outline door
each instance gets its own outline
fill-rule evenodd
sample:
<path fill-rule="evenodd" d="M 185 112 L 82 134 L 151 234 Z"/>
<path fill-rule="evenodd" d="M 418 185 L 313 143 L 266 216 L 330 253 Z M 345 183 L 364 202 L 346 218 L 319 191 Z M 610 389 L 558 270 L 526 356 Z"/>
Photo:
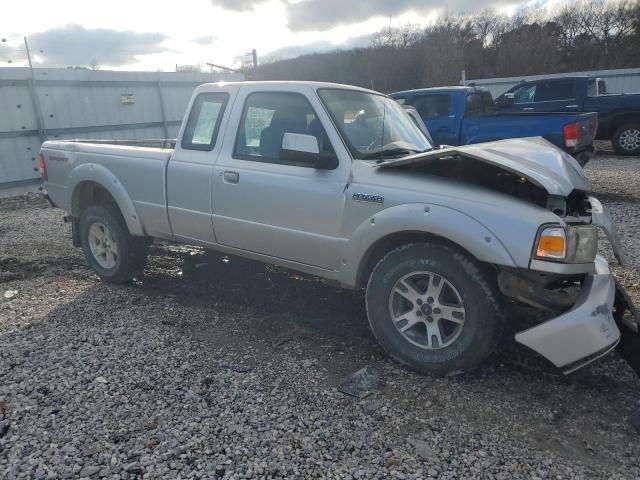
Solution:
<path fill-rule="evenodd" d="M 211 182 L 214 162 L 220 150 L 220 129 L 230 94 L 221 92 L 205 92 L 198 95 L 193 102 L 180 145 L 176 145 L 176 149 L 168 164 L 166 181 L 167 189 L 167 211 L 173 234 L 176 238 L 203 243 L 214 243 L 215 239 L 211 215 Z"/>
<path fill-rule="evenodd" d="M 580 106 L 575 91 L 576 81 L 572 79 L 554 79 L 550 80 L 545 80 L 537 82 L 533 107 L 535 112 L 575 112 L 580 110 Z"/>
<path fill-rule="evenodd" d="M 517 111 L 534 112 L 573 112 L 580 111 L 580 106 L 574 91 L 576 83 L 573 79 L 553 79 L 549 80 L 542 80 L 534 82 L 528 82 L 512 90 L 514 97 L 514 105 L 512 109 Z"/>
<path fill-rule="evenodd" d="M 230 128 L 237 126 L 237 137 L 225 140 L 225 144 L 214 170 L 213 207 L 216 239 L 222 245 L 309 265 L 334 270 L 338 268 L 342 250 L 346 242 L 341 236 L 342 221 L 345 204 L 345 192 L 350 170 L 350 159 L 344 157 L 345 151 L 334 130 L 332 140 L 323 125 L 331 125 L 311 87 L 300 86 L 301 91 L 288 91 L 270 90 L 239 95 L 237 103 L 244 106 L 234 110 L 234 117 L 230 121 Z M 336 154 L 333 145 L 340 143 L 339 163 L 336 169 L 321 170 L 281 155 L 282 140 L 285 133 L 305 134 L 316 136 L 321 154 Z"/>
<path fill-rule="evenodd" d="M 509 93 L 513 93 L 514 97 L 514 101 L 513 106 L 503 109 L 509 111 L 535 111 L 535 96 L 537 88 L 537 82 L 530 82 L 511 89 Z"/>
<path fill-rule="evenodd" d="M 441 94 L 434 94 L 418 95 L 411 97 L 411 105 L 414 106 L 420 115 L 432 136 L 434 141 L 438 145 L 450 145 L 454 146 L 458 145 L 459 125 L 459 120 L 455 114 L 452 103 L 452 95 L 443 93 Z"/>

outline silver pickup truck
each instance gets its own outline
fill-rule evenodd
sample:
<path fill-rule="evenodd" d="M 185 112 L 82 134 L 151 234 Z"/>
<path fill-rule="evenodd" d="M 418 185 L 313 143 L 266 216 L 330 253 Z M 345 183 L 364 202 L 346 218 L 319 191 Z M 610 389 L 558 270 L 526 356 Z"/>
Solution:
<path fill-rule="evenodd" d="M 74 244 L 82 248 L 89 264 L 105 282 L 128 282 L 144 265 L 149 238 L 187 243 L 320 276 L 346 289 L 366 288 L 366 308 L 373 333 L 388 353 L 398 361 L 420 371 L 440 374 L 471 369 L 492 354 L 512 319 L 505 315 L 506 302 L 517 300 L 541 311 L 538 322 L 516 333 L 515 338 L 568 373 L 613 350 L 622 338 L 625 351 L 638 351 L 638 322 L 627 310 L 634 310 L 622 289 L 618 288 L 605 260 L 597 255 L 599 227 L 606 233 L 618 258 L 623 258 L 612 221 L 598 200 L 588 195 L 589 184 L 576 160 L 540 138 L 516 139 L 451 148 L 435 148 L 399 104 L 383 94 L 350 86 L 305 82 L 251 82 L 202 85 L 194 92 L 174 150 L 83 141 L 47 141 L 42 147 L 39 164 L 51 202 L 69 213 Z"/>

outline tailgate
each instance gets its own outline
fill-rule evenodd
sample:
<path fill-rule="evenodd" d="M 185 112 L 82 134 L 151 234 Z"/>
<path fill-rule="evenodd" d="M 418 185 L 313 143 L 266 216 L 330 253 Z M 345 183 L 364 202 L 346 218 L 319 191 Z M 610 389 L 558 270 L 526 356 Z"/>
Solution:
<path fill-rule="evenodd" d="M 581 151 L 593 145 L 593 143 L 597 129 L 598 121 L 597 113 L 585 113 L 578 115 L 578 135 L 577 142 L 574 148 L 574 151 Z"/>

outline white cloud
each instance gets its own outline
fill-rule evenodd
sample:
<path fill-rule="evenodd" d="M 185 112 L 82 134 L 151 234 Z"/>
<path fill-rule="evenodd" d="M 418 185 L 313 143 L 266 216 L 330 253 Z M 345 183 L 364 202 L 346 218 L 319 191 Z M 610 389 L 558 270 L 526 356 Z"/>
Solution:
<path fill-rule="evenodd" d="M 79 25 L 66 25 L 41 32 L 37 32 L 30 36 L 31 47 L 35 49 L 34 54 L 45 63 L 60 66 L 85 66 L 93 64 L 98 64 L 104 66 L 117 66 L 135 63 L 138 56 L 160 53 L 171 50 L 162 43 L 168 38 L 166 34 L 115 30 L 111 29 L 87 29 Z"/>
<path fill-rule="evenodd" d="M 443 3 L 432 0 L 192 0 L 181 2 L 161 0 L 112 0 L 98 4 L 84 0 L 57 0 L 53 2 L 22 0 L 10 3 L 0 18 L 0 38 L 12 36 L 19 39 L 26 35 L 33 39 L 34 51 L 43 50 L 44 54 L 35 56 L 44 65 L 56 62 L 78 63 L 94 58 L 103 64 L 120 69 L 172 70 L 176 64 L 196 64 L 208 62 L 232 66 L 243 53 L 257 49 L 259 58 L 278 53 L 307 52 L 317 48 L 349 46 L 352 39 L 366 36 L 388 25 L 390 14 L 395 24 L 409 21 L 416 23 L 426 22 Z M 104 31 L 105 41 L 91 36 L 91 42 L 71 48 L 64 47 L 43 33 L 68 29 L 71 24 L 79 26 L 87 32 Z M 444 7 L 449 14 L 486 7 L 491 0 L 480 0 L 480 4 L 467 0 L 453 0 Z M 121 33 L 138 34 L 128 49 L 120 44 L 118 55 L 105 51 L 105 45 L 125 37 Z M 10 54 L 8 45 L 0 43 L 0 62 Z M 70 62 L 70 52 L 65 50 L 85 51 Z M 504 0 L 496 0 L 493 5 L 502 5 Z M 156 35 L 167 36 L 162 43 Z"/>

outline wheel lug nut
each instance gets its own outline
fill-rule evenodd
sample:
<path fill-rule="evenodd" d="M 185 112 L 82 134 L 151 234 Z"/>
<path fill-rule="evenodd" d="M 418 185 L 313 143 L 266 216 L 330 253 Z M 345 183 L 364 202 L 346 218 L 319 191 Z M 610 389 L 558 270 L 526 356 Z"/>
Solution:
<path fill-rule="evenodd" d="M 417 302 L 418 305 L 422 305 L 423 303 L 424 302 L 420 299 L 418 299 Z"/>
<path fill-rule="evenodd" d="M 431 303 L 435 302 L 434 301 L 433 297 L 428 297 L 427 302 L 431 304 Z"/>
<path fill-rule="evenodd" d="M 441 312 L 442 311 L 438 308 L 435 308 L 433 311 L 435 312 L 433 313 L 440 314 Z"/>
<path fill-rule="evenodd" d="M 427 316 L 427 321 L 430 322 L 434 321 L 433 320 L 433 318 L 429 316 L 428 318 Z"/>
<path fill-rule="evenodd" d="M 417 311 L 416 313 L 418 317 L 419 315 L 419 317 L 423 315 L 421 311 Z"/>

